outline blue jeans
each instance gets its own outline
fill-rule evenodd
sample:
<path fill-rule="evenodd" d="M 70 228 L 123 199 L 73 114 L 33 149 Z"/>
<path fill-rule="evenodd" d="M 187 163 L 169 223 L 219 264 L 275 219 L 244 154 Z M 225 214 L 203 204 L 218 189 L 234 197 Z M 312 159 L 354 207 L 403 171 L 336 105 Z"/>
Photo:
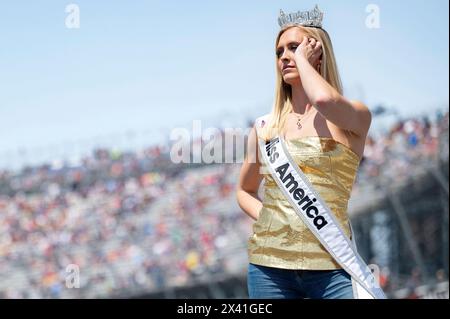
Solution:
<path fill-rule="evenodd" d="M 276 268 L 263 266 L 250 263 L 248 269 L 248 275 L 247 280 L 249 296 L 252 299 L 303 299 L 307 298 L 312 299 L 353 299 L 353 294 L 351 278 L 346 271 L 342 269 L 334 270 L 293 270 Z"/>

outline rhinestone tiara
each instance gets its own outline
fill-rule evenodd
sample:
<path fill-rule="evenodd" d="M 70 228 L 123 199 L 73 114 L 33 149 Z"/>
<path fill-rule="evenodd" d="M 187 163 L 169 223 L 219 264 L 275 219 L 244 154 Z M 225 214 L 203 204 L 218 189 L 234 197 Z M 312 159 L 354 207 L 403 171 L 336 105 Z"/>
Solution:
<path fill-rule="evenodd" d="M 299 11 L 294 13 L 290 13 L 286 15 L 281 9 L 280 14 L 278 18 L 278 22 L 281 28 L 282 28 L 288 25 L 297 25 L 311 27 L 315 27 L 322 28 L 323 12 L 319 9 L 317 3 L 313 10 L 307 11 Z"/>

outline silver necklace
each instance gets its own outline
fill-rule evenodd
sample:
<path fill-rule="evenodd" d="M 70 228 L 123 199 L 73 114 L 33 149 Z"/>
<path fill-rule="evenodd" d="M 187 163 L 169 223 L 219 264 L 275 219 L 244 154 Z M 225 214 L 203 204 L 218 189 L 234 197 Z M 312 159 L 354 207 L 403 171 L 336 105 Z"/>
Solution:
<path fill-rule="evenodd" d="M 297 125 L 298 129 L 301 129 L 302 127 L 301 121 L 307 118 L 310 114 L 311 113 L 313 113 L 313 111 L 309 111 L 309 113 L 305 116 L 302 118 L 298 117 L 298 116 L 297 114 L 298 119 L 297 120 Z"/>

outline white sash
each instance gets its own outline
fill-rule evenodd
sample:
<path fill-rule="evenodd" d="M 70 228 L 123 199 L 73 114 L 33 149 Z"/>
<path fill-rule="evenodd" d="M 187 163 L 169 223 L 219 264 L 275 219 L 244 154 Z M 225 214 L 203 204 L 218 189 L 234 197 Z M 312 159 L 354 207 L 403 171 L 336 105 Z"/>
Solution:
<path fill-rule="evenodd" d="M 309 180 L 303 173 L 299 167 L 291 157 L 281 137 L 276 137 L 267 142 L 258 137 L 258 141 L 260 152 L 264 161 L 265 165 L 283 193 L 290 203 L 297 214 L 335 260 L 352 278 L 353 291 L 355 299 L 385 299 L 386 297 L 384 293 L 376 281 L 370 269 L 356 251 L 356 247 L 349 239 L 344 232 L 333 214 L 325 202 L 315 190 Z"/>

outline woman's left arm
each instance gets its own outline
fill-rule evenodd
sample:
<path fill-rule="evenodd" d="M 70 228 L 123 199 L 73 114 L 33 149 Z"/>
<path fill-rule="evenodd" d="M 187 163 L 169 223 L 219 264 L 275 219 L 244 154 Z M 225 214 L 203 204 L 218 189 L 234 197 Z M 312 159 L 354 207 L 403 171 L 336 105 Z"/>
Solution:
<path fill-rule="evenodd" d="M 310 44 L 304 45 L 309 41 L 303 41 L 297 49 L 295 60 L 300 76 L 303 87 L 310 101 L 317 110 L 328 120 L 343 130 L 348 130 L 359 136 L 365 136 L 369 129 L 371 122 L 371 114 L 368 108 L 362 103 L 358 101 L 349 101 L 344 97 L 334 88 L 314 69 L 309 60 L 313 60 L 317 50 L 321 50 L 320 43 L 313 48 Z"/>

